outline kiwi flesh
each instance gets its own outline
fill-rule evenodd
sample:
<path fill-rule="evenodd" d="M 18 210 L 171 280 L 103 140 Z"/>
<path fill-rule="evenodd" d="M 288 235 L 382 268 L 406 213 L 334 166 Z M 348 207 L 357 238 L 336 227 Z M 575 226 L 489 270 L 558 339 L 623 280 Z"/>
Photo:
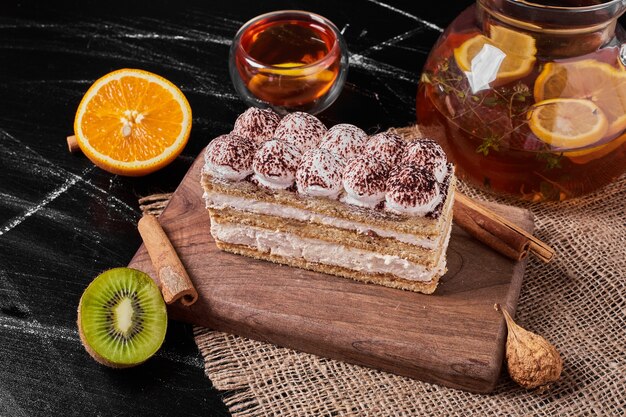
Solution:
<path fill-rule="evenodd" d="M 95 278 L 83 293 L 78 306 L 78 328 L 81 341 L 88 353 L 99 363 L 114 368 L 123 368 L 137 365 L 145 361 L 158 351 L 164 340 L 167 328 L 167 310 L 159 288 L 147 274 L 131 268 L 115 268 L 104 272 Z"/>

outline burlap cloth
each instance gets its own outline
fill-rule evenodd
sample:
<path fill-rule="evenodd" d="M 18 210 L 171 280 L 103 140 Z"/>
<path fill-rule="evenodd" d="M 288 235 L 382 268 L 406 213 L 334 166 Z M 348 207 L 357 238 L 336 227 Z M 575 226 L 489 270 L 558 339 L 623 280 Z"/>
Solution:
<path fill-rule="evenodd" d="M 548 265 L 530 258 L 523 283 L 516 319 L 520 325 L 545 337 L 557 346 L 564 360 L 562 378 L 548 393 L 528 392 L 511 381 L 504 369 L 496 391 L 488 395 L 472 394 L 304 353 L 200 327 L 195 327 L 195 340 L 204 358 L 206 374 L 218 390 L 224 391 L 223 399 L 233 416 L 413 416 L 417 415 L 458 416 L 476 415 L 481 416 L 585 415 L 626 416 L 626 294 L 624 282 L 626 275 L 626 176 L 592 195 L 575 200 L 557 203 L 525 203 L 487 194 L 461 183 L 459 189 L 470 197 L 529 208 L 535 216 L 537 236 L 555 248 L 558 257 Z"/>

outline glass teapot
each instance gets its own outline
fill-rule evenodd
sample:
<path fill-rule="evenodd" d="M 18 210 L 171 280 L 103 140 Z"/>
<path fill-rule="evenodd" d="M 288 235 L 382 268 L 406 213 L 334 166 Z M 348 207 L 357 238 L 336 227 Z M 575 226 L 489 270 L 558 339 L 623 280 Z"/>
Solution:
<path fill-rule="evenodd" d="M 590 192 L 610 182 L 626 171 L 626 44 L 626 34 L 616 21 L 626 8 L 626 0 L 601 1 L 597 0 L 477 0 L 476 4 L 461 13 L 443 33 L 431 51 L 421 76 L 417 99 L 417 118 L 424 131 L 438 140 L 456 164 L 459 177 L 483 188 L 533 201 L 568 199 Z"/>

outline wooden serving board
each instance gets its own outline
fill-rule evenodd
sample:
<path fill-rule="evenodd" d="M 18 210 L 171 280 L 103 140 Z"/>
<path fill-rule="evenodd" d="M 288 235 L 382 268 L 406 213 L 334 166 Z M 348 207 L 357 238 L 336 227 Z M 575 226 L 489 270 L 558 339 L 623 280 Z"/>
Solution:
<path fill-rule="evenodd" d="M 323 356 L 370 367 L 417 379 L 476 392 L 490 392 L 497 383 L 503 361 L 505 326 L 501 313 L 494 311 L 494 302 L 506 305 L 511 312 L 515 311 L 526 262 L 515 263 L 479 243 L 454 226 L 448 252 L 448 271 L 433 296 L 398 290 L 256 260 L 223 252 L 217 249 L 210 234 L 210 218 L 204 206 L 199 178 L 203 160 L 201 155 L 196 160 L 159 219 L 177 251 L 199 293 L 199 300 L 189 308 L 176 303 L 168 308 L 171 318 Z M 533 224 L 529 211 L 500 205 L 500 212 L 532 232 Z M 142 270 L 154 277 L 154 271 L 145 248 L 141 246 L 129 266 Z"/>

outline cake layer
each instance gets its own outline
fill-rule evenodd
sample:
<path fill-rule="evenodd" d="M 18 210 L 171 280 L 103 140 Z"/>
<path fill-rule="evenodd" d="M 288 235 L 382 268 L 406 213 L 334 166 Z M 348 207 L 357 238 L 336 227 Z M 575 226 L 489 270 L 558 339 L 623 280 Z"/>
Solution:
<path fill-rule="evenodd" d="M 392 238 L 385 238 L 378 236 L 374 233 L 360 233 L 355 230 L 348 230 L 316 223 L 287 218 L 236 210 L 229 208 L 219 210 L 209 209 L 213 223 L 231 223 L 266 229 L 273 231 L 290 233 L 301 237 L 321 240 L 336 244 L 338 243 L 352 248 L 376 252 L 385 255 L 395 255 L 413 262 L 419 263 L 429 267 L 435 267 L 438 263 L 444 249 L 443 244 L 450 232 L 451 220 L 449 215 L 443 232 L 437 240 L 437 247 L 433 249 L 426 249 L 402 242 Z"/>
<path fill-rule="evenodd" d="M 231 223 L 224 223 L 212 222 L 211 231 L 214 238 L 218 241 L 234 245 L 246 246 L 267 254 L 289 259 L 301 259 L 310 263 L 329 265 L 351 270 L 363 274 L 380 274 L 412 281 L 429 282 L 445 273 L 445 257 L 441 257 L 439 264 L 432 269 L 425 266 L 394 255 L 386 255 L 375 252 L 349 247 L 341 244 L 315 239 L 302 237 L 295 234 Z"/>
<path fill-rule="evenodd" d="M 403 233 L 371 225 L 317 213 L 305 209 L 264 201 L 259 201 L 254 199 L 215 192 L 205 193 L 206 208 L 217 210 L 227 210 L 232 209 L 252 213 L 269 215 L 285 219 L 322 225 L 342 229 L 362 235 L 377 236 L 384 239 L 396 241 L 428 250 L 437 250 L 440 246 L 443 235 L 423 235 Z M 447 212 L 443 221 L 445 228 L 450 216 Z"/>
<path fill-rule="evenodd" d="M 202 184 L 205 191 L 204 197 L 208 208 L 220 209 L 227 207 L 306 221 L 364 232 L 371 231 L 381 236 L 394 238 L 402 242 L 433 249 L 438 246 L 437 240 L 444 229 L 452 206 L 455 178 L 452 172 L 446 177 L 442 190 L 445 196 L 436 216 L 413 216 L 396 214 L 381 210 L 362 208 L 326 198 L 312 197 L 303 197 L 288 190 L 272 190 L 258 186 L 248 181 L 229 182 L 220 180 L 203 171 Z"/>
<path fill-rule="evenodd" d="M 302 258 L 292 258 L 261 251 L 250 246 L 233 244 L 216 239 L 216 243 L 219 249 L 232 253 L 249 257 L 313 271 L 348 278 L 367 283 L 371 283 L 399 289 L 407 290 L 427 294 L 433 294 L 444 271 L 437 275 L 433 276 L 432 281 L 417 281 L 404 279 L 388 274 L 373 274 L 365 273 L 337 266 L 310 262 Z"/>

